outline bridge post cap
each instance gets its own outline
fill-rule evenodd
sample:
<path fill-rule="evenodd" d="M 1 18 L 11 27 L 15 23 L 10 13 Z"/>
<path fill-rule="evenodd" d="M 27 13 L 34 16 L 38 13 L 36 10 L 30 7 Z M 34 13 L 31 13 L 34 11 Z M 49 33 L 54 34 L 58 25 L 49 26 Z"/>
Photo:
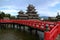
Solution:
<path fill-rule="evenodd" d="M 44 31 L 49 31 L 50 29 L 48 24 L 46 24 L 46 30 Z"/>
<path fill-rule="evenodd" d="M 48 26 L 50 25 L 46 24 L 46 28 L 48 28 Z"/>
<path fill-rule="evenodd" d="M 45 32 L 46 31 L 49 31 L 50 29 L 51 28 L 46 28 Z"/>

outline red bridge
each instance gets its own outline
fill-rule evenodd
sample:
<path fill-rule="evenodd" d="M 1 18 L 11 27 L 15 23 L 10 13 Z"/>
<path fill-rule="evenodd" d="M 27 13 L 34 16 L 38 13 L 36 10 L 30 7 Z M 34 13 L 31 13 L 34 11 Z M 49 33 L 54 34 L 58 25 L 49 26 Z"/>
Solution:
<path fill-rule="evenodd" d="M 0 23 L 1 24 L 3 24 L 8 23 L 6 24 L 10 23 L 8 24 L 16 23 L 21 25 L 25 25 L 32 28 L 39 30 L 44 32 L 44 40 L 55 40 L 56 38 L 60 33 L 60 22 L 52 22 L 46 21 L 34 20 L 2 20 L 1 18 Z"/>

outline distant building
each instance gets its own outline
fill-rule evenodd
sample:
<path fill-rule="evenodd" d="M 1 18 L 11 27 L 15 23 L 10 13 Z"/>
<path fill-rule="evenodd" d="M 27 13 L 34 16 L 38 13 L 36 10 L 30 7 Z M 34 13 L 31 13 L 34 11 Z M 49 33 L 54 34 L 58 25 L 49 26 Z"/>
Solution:
<path fill-rule="evenodd" d="M 54 20 L 58 18 L 55 17 L 49 17 L 49 19 Z"/>
<path fill-rule="evenodd" d="M 53 21 L 60 21 L 60 17 L 59 12 L 58 12 L 56 17 L 49 17 L 48 20 Z"/>
<path fill-rule="evenodd" d="M 5 20 L 9 20 L 11 18 L 7 17 L 2 18 Z"/>
<path fill-rule="evenodd" d="M 28 18 L 31 19 L 39 19 L 39 17 L 34 6 L 33 5 L 29 5 L 27 8 L 27 10 L 26 14 L 28 14 Z"/>
<path fill-rule="evenodd" d="M 60 21 L 60 17 L 59 12 L 58 12 L 56 17 L 58 21 Z"/>
<path fill-rule="evenodd" d="M 27 8 L 27 12 L 25 14 L 23 11 L 19 11 L 17 17 L 19 19 L 24 19 L 22 20 L 26 19 L 24 20 L 29 19 L 39 19 L 39 17 L 34 6 L 33 5 L 29 5 Z"/>
<path fill-rule="evenodd" d="M 41 20 L 44 20 L 44 18 L 41 18 Z"/>
<path fill-rule="evenodd" d="M 48 20 L 51 21 L 57 21 L 57 18 L 55 17 L 49 17 Z"/>
<path fill-rule="evenodd" d="M 26 13 L 25 15 L 23 11 L 19 11 L 17 17 L 19 19 L 24 20 L 28 19 L 28 15 Z"/>

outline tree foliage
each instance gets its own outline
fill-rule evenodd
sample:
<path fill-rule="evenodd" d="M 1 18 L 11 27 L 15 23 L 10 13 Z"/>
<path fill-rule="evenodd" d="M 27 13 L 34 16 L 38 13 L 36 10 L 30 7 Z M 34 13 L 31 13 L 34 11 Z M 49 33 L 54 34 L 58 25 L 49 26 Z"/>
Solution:
<path fill-rule="evenodd" d="M 15 19 L 15 16 L 11 16 L 10 14 L 5 14 L 5 13 L 0 11 L 0 19 L 4 19 L 2 18 L 7 17 L 11 19 Z"/>
<path fill-rule="evenodd" d="M 15 16 L 11 16 L 10 19 L 16 19 Z"/>

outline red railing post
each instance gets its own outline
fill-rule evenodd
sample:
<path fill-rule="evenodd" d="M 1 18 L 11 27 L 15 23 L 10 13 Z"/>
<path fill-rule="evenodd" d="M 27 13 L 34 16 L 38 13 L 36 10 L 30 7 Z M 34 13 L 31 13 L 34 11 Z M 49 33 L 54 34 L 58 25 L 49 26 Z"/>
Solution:
<path fill-rule="evenodd" d="M 44 33 L 44 40 L 49 40 L 50 34 L 50 32 L 48 31 Z"/>
<path fill-rule="evenodd" d="M 60 25 L 58 25 L 58 32 L 60 35 Z"/>
<path fill-rule="evenodd" d="M 58 27 L 58 32 L 60 35 L 60 21 L 58 21 L 57 24 L 59 24 Z"/>

